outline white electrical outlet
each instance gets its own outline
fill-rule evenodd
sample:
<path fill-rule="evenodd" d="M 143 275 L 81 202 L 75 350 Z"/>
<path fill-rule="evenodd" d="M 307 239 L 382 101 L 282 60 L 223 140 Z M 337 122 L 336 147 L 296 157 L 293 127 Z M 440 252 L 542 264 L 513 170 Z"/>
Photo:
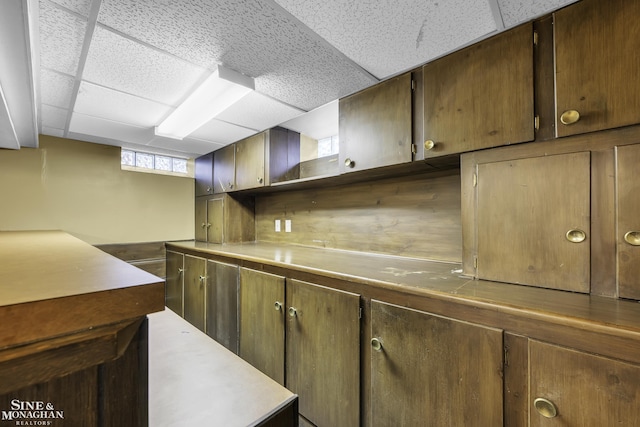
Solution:
<path fill-rule="evenodd" d="M 291 231 L 291 220 L 287 219 L 286 221 L 285 219 L 285 232 L 290 233 Z"/>
<path fill-rule="evenodd" d="M 275 232 L 281 232 L 281 221 L 280 219 L 276 219 L 275 222 Z"/>

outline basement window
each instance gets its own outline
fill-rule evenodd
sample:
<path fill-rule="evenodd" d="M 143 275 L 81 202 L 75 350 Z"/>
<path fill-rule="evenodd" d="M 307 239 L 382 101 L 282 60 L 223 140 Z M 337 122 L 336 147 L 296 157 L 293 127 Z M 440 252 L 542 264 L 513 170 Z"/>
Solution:
<path fill-rule="evenodd" d="M 134 150 L 121 149 L 121 168 L 124 170 L 183 176 L 191 176 L 194 174 L 190 172 L 189 161 L 188 159 L 156 154 L 133 151 Z"/>

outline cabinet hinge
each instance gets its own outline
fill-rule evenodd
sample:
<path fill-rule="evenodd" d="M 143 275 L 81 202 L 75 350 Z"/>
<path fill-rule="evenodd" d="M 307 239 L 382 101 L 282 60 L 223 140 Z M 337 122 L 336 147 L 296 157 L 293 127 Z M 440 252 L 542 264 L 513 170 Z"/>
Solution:
<path fill-rule="evenodd" d="M 362 319 L 363 310 L 362 307 L 359 307 L 359 319 Z"/>
<path fill-rule="evenodd" d="M 478 178 L 477 180 L 477 175 L 475 172 L 473 175 L 473 186 L 474 188 L 477 186 Z"/>
<path fill-rule="evenodd" d="M 417 145 L 415 144 L 411 144 L 411 151 L 413 155 L 417 154 Z"/>
<path fill-rule="evenodd" d="M 536 46 L 538 45 L 538 35 L 537 31 L 534 31 L 533 34 L 533 45 Z"/>
<path fill-rule="evenodd" d="M 411 90 L 414 91 L 415 91 L 415 82 L 412 78 L 411 83 Z"/>
<path fill-rule="evenodd" d="M 540 119 L 539 115 L 535 115 L 534 118 L 534 127 L 535 131 L 538 131 L 539 129 L 540 123 Z"/>
<path fill-rule="evenodd" d="M 508 367 L 509 365 L 509 351 L 508 347 L 505 346 L 504 349 L 504 367 Z"/>
<path fill-rule="evenodd" d="M 473 262 L 474 266 L 474 269 L 477 269 L 478 267 L 478 260 L 477 256 L 474 256 Z"/>

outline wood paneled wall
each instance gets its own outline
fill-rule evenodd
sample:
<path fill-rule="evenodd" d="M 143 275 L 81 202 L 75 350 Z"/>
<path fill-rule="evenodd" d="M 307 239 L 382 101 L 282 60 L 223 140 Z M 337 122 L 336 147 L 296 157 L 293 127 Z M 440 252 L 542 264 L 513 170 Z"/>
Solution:
<path fill-rule="evenodd" d="M 456 169 L 319 189 L 312 189 L 262 195 L 256 196 L 256 232 L 258 241 L 298 244 L 338 249 L 371 252 L 446 261 L 460 262 L 462 250 L 460 192 L 460 172 Z M 285 222 L 291 219 L 292 229 L 290 233 L 285 232 Z M 275 232 L 275 220 L 281 220 L 281 232 Z"/>

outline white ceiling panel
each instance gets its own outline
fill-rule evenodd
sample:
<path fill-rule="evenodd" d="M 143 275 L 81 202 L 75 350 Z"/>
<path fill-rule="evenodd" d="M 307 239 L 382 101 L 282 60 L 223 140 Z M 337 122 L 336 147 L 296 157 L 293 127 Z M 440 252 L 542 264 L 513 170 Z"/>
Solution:
<path fill-rule="evenodd" d="M 49 0 L 57 4 L 67 8 L 81 15 L 86 18 L 89 14 L 89 12 L 91 5 L 91 0 Z"/>
<path fill-rule="evenodd" d="M 91 116 L 73 112 L 69 127 L 70 134 L 89 135 L 97 138 L 91 139 L 95 142 L 106 140 L 120 141 L 124 143 L 130 143 L 144 145 L 152 139 L 153 135 L 152 129 L 135 126 Z"/>
<path fill-rule="evenodd" d="M 42 127 L 48 127 L 58 129 L 65 129 L 68 112 L 68 110 L 61 108 L 47 105 L 43 105 L 41 109 Z"/>
<path fill-rule="evenodd" d="M 46 105 L 56 106 L 63 108 L 69 108 L 72 96 L 74 84 L 74 79 L 70 76 L 46 69 L 42 69 L 40 78 L 41 102 Z"/>
<path fill-rule="evenodd" d="M 419 65 L 497 30 L 496 25 L 488 0 L 405 0 L 361 1 L 325 0 L 321 2 L 310 0 L 275 0 L 282 6 L 309 27 L 360 65 L 378 78 L 384 78 Z"/>
<path fill-rule="evenodd" d="M 75 112 L 142 127 L 153 127 L 163 119 L 168 113 L 171 107 L 132 95 L 99 86 L 86 82 L 82 82 L 79 89 L 78 94 L 74 108 Z"/>
<path fill-rule="evenodd" d="M 229 144 L 257 133 L 257 129 L 247 128 L 230 123 L 215 119 L 213 119 L 188 136 L 188 137 L 223 145 Z"/>
<path fill-rule="evenodd" d="M 152 0 L 104 0 L 98 18 L 99 22 L 135 38 L 204 67 L 210 67 L 219 63 L 256 79 L 256 90 L 274 98 L 304 110 L 308 110 L 376 83 L 375 79 L 295 19 L 289 16 L 277 5 L 271 1 L 193 0 L 170 2 L 160 2 Z"/>
<path fill-rule="evenodd" d="M 534 2 L 527 0 L 498 0 L 499 7 L 501 12 L 505 27 L 511 27 L 528 21 L 535 17 L 540 16 L 567 5 L 575 2 L 577 0 L 538 0 Z"/>
<path fill-rule="evenodd" d="M 168 138 L 156 137 L 147 145 L 147 151 L 170 150 L 174 152 L 177 152 L 190 157 L 194 157 L 208 153 L 220 148 L 224 145 L 191 138 L 180 141 L 173 140 Z"/>
<path fill-rule="evenodd" d="M 40 39 L 41 67 L 48 68 L 70 75 L 75 75 L 77 70 L 86 31 L 86 20 L 85 20 L 46 1 L 40 1 L 40 18 L 39 23 Z"/>
<path fill-rule="evenodd" d="M 317 140 L 337 135 L 339 131 L 339 104 L 337 100 L 324 105 L 305 114 L 283 123 L 283 127 L 293 130 Z"/>
<path fill-rule="evenodd" d="M 278 125 L 294 117 L 301 115 L 304 111 L 292 107 L 270 98 L 257 92 L 251 92 L 229 108 L 217 116 L 216 119 L 236 124 L 245 127 L 254 129 L 261 131 Z"/>
<path fill-rule="evenodd" d="M 48 135 L 58 137 L 64 137 L 64 130 L 62 129 L 57 129 L 44 126 L 42 128 L 42 134 L 44 135 Z"/>
<path fill-rule="evenodd" d="M 83 76 L 84 80 L 165 104 L 175 106 L 185 98 L 210 72 L 204 68 L 193 65 L 172 56 L 131 40 L 104 28 L 97 26 L 93 36 L 87 57 Z"/>

